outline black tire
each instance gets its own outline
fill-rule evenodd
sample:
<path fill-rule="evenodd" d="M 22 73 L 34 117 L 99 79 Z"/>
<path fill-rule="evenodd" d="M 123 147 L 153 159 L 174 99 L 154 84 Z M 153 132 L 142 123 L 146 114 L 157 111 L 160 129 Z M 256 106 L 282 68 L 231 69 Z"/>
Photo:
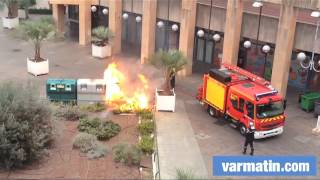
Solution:
<path fill-rule="evenodd" d="M 208 114 L 212 117 L 216 117 L 216 109 L 212 108 L 214 107 L 208 106 L 208 110 L 207 108 Z"/>
<path fill-rule="evenodd" d="M 247 128 L 246 127 L 245 125 L 241 123 L 239 126 L 239 130 L 240 134 L 244 136 Z"/>

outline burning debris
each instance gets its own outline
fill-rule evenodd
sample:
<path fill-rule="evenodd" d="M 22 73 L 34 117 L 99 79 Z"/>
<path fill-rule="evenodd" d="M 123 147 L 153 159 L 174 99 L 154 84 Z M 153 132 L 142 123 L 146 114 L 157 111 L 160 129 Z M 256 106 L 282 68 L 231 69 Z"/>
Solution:
<path fill-rule="evenodd" d="M 148 95 L 149 89 L 148 79 L 142 74 L 139 74 L 135 77 L 127 77 L 124 73 L 120 71 L 115 63 L 110 63 L 104 73 L 104 79 L 106 83 L 106 104 L 113 108 L 118 110 L 121 112 L 134 112 L 139 110 L 146 109 L 150 108 L 149 101 L 150 100 Z"/>

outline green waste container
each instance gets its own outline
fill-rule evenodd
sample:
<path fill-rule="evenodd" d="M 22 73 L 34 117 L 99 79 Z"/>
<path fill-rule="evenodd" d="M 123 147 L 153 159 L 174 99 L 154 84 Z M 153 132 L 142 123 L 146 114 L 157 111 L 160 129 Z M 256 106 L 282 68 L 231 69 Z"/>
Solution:
<path fill-rule="evenodd" d="M 47 96 L 50 101 L 61 102 L 67 103 L 71 102 L 72 103 L 76 103 L 77 97 L 77 81 L 74 79 L 48 79 L 46 84 Z"/>
<path fill-rule="evenodd" d="M 310 93 L 307 93 L 301 96 L 301 101 L 300 105 L 302 109 L 308 112 L 312 111 L 314 108 L 314 104 L 316 100 L 320 100 L 320 93 L 314 92 Z"/>

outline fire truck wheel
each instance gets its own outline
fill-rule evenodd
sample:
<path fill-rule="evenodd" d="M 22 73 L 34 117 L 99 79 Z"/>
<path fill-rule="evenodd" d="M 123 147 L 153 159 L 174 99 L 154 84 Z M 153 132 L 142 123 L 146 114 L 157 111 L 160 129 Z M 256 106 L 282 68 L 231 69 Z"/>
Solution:
<path fill-rule="evenodd" d="M 241 123 L 239 127 L 239 130 L 241 135 L 245 135 L 246 130 L 246 126 L 245 125 Z"/>
<path fill-rule="evenodd" d="M 209 106 L 208 107 L 208 113 L 211 117 L 215 117 L 216 115 L 216 111 L 213 107 Z"/>

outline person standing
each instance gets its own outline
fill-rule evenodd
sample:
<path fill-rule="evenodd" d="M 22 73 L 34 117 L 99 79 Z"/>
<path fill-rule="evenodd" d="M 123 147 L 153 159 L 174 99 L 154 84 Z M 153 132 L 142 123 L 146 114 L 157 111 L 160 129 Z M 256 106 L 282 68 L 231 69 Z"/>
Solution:
<path fill-rule="evenodd" d="M 250 155 L 253 155 L 254 153 L 253 143 L 254 139 L 254 129 L 255 131 L 254 127 L 250 127 L 246 130 L 245 137 L 245 141 L 244 145 L 243 154 L 246 154 L 247 146 L 250 145 L 251 150 Z"/>

